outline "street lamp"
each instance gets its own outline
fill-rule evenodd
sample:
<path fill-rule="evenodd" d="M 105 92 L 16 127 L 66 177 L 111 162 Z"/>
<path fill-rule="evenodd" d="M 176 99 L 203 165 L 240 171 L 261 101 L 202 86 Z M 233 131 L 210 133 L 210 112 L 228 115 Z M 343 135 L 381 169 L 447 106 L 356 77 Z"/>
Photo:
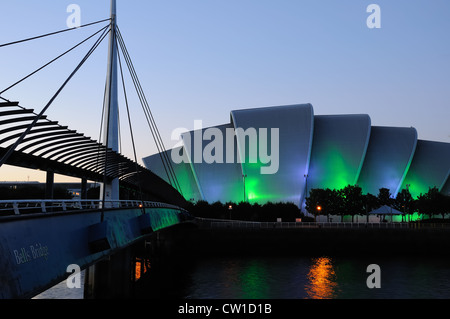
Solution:
<path fill-rule="evenodd" d="M 243 174 L 242 177 L 243 177 L 244 189 L 244 202 L 248 201 L 246 199 L 246 189 L 245 180 L 247 176 L 247 174 Z"/>
<path fill-rule="evenodd" d="M 303 200 L 304 203 L 306 200 L 307 195 L 308 197 L 308 191 L 307 184 L 308 174 L 304 174 L 305 180 L 305 194 Z"/>
<path fill-rule="evenodd" d="M 308 188 L 307 189 L 307 184 L 308 174 L 304 174 L 305 180 L 305 198 L 307 196 Z"/>
<path fill-rule="evenodd" d="M 319 205 L 317 205 L 316 210 L 317 210 L 316 217 L 317 217 L 317 216 L 320 212 L 322 209 L 323 208 Z M 317 222 L 317 218 L 316 219 Z"/>
<path fill-rule="evenodd" d="M 408 200 L 409 198 L 408 194 L 410 194 L 409 191 L 410 184 L 406 184 L 406 192 L 404 202 L 405 200 L 405 214 L 408 207 L 406 207 L 408 202 L 407 201 L 406 195 L 407 197 L 408 195 Z M 408 212 L 407 221 L 409 224 L 411 217 L 409 213 Z"/>

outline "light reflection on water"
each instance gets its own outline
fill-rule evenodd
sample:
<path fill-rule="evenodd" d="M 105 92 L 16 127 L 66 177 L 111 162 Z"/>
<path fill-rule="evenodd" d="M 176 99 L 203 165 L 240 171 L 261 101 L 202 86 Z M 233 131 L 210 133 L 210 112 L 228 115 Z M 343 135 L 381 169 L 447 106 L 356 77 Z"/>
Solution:
<path fill-rule="evenodd" d="M 433 258 L 399 258 L 395 259 L 383 258 L 366 259 L 321 257 L 277 257 L 273 257 L 219 258 L 212 258 L 199 261 L 191 270 L 184 287 L 184 298 L 239 299 L 372 299 L 380 298 L 387 299 L 400 298 L 404 299 L 417 298 L 433 299 L 450 298 L 450 260 Z M 381 289 L 371 289 L 367 287 L 366 282 L 368 275 L 367 266 L 373 263 L 379 263 L 381 270 Z"/>
<path fill-rule="evenodd" d="M 242 257 L 228 256 L 226 257 L 209 257 L 195 260 L 188 263 L 179 262 L 169 270 L 155 276 L 159 282 L 144 282 L 144 288 L 140 293 L 139 298 L 161 297 L 166 298 L 209 299 L 369 299 L 381 298 L 387 299 L 400 298 L 405 299 L 416 298 L 431 299 L 450 298 L 450 260 L 446 259 L 418 257 L 414 258 L 338 258 L 326 256 L 316 257 L 298 257 L 252 256 Z M 82 289 L 68 289 L 64 282 L 40 295 L 37 299 L 60 299 L 83 298 Z M 366 279 L 370 274 L 366 272 L 367 266 L 373 263 L 379 264 L 381 271 L 381 289 L 369 289 L 366 284 Z M 158 291 L 157 295 L 146 294 L 151 291 Z"/>
<path fill-rule="evenodd" d="M 332 259 L 327 257 L 322 257 L 318 258 L 313 258 L 311 266 L 308 273 L 308 277 L 309 283 L 305 286 L 305 290 L 309 298 L 314 299 L 330 299 L 336 297 L 337 293 L 336 290 L 338 285 L 337 284 L 336 272 L 332 263 Z"/>

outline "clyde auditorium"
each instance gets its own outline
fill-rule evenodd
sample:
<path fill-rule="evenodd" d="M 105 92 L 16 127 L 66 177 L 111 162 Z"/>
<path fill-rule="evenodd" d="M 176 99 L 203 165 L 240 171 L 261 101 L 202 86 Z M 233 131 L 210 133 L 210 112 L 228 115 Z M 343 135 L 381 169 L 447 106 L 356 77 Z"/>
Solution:
<path fill-rule="evenodd" d="M 364 193 L 378 194 L 380 188 L 388 188 L 393 196 L 403 189 L 408 188 L 413 198 L 428 191 L 429 187 L 436 187 L 445 194 L 450 194 L 450 143 L 422 140 L 418 139 L 416 129 L 412 127 L 394 127 L 372 126 L 370 116 L 365 114 L 345 115 L 315 115 L 311 104 L 256 108 L 231 111 L 229 123 L 213 127 L 214 131 L 229 137 L 229 131 L 234 132 L 231 138 L 219 140 L 223 147 L 221 152 L 215 154 L 215 161 L 200 160 L 192 160 L 198 149 L 205 151 L 212 141 L 200 140 L 195 137 L 202 136 L 209 128 L 202 128 L 182 134 L 184 144 L 162 154 L 158 153 L 143 159 L 146 167 L 168 182 L 169 180 L 160 157 L 165 154 L 170 159 L 184 198 L 191 201 L 204 200 L 211 203 L 218 201 L 223 203 L 247 201 L 251 203 L 282 202 L 291 202 L 301 207 L 308 191 L 314 188 L 340 189 L 350 184 L 360 186 Z M 260 138 L 266 138 L 266 145 L 260 144 L 265 139 L 259 139 L 257 148 L 266 147 L 267 155 L 272 151 L 278 152 L 277 157 L 272 156 L 272 161 L 278 160 L 276 173 L 262 174 L 262 168 L 269 165 L 266 160 L 252 158 L 250 138 L 244 134 L 250 128 L 254 128 Z M 183 161 L 173 161 L 172 152 L 183 157 Z M 278 138 L 277 144 L 271 144 L 273 137 Z M 261 136 L 262 128 L 268 130 Z M 223 158 L 217 161 L 217 155 Z"/>

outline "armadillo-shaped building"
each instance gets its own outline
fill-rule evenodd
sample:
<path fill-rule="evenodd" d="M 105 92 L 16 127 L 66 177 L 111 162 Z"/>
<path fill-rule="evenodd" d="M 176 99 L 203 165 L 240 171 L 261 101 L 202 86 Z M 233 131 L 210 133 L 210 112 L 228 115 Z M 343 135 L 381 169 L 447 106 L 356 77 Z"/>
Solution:
<path fill-rule="evenodd" d="M 247 201 L 251 203 L 282 202 L 291 202 L 301 206 L 310 189 L 317 188 L 339 189 L 349 185 L 359 185 L 365 193 L 377 195 L 380 188 L 388 188 L 394 196 L 402 189 L 408 188 L 413 197 L 427 192 L 430 187 L 436 187 L 445 194 L 450 194 L 450 143 L 420 140 L 415 128 L 372 126 L 370 116 L 365 114 L 335 115 L 315 115 L 311 104 L 255 108 L 231 111 L 229 123 L 213 127 L 201 128 L 182 134 L 182 144 L 162 154 L 158 153 L 143 159 L 146 167 L 168 182 L 167 169 L 161 160 L 163 154 L 170 160 L 181 191 L 186 200 L 216 202 L 236 202 Z"/>

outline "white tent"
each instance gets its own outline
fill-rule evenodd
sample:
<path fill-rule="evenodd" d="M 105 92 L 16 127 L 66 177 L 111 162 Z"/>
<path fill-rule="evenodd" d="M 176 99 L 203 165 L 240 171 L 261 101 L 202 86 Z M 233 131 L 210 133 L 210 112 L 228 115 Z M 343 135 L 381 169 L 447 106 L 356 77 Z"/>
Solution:
<path fill-rule="evenodd" d="M 402 215 L 403 213 L 387 205 L 386 205 L 381 206 L 381 207 L 370 212 L 369 214 L 386 215 Z"/>
<path fill-rule="evenodd" d="M 389 215 L 391 216 L 390 220 L 393 221 L 393 215 L 402 215 L 403 213 L 390 206 L 386 205 L 381 206 L 381 207 L 370 212 L 369 213 L 369 214 L 376 215 L 380 215 L 384 216 Z"/>

